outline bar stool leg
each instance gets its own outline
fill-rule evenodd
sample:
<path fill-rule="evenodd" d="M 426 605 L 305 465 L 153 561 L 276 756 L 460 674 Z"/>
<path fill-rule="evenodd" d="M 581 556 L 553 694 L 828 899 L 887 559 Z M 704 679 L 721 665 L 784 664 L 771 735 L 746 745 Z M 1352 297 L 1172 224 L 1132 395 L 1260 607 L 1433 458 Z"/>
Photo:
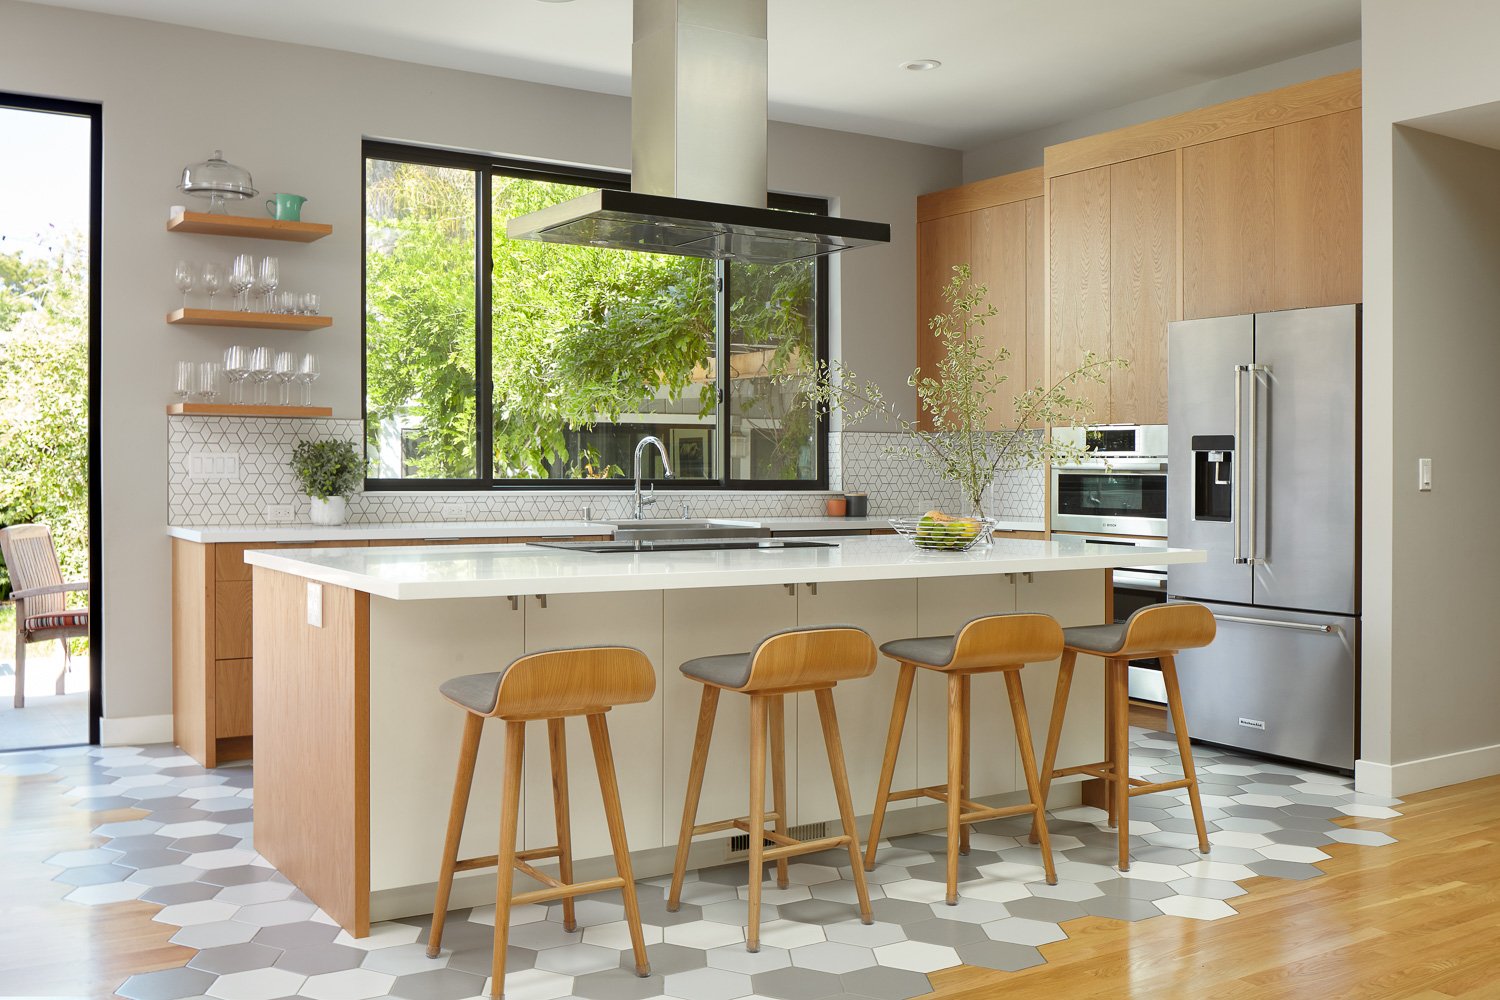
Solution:
<path fill-rule="evenodd" d="M 608 828 L 617 871 L 623 882 L 621 889 L 637 974 L 642 977 L 649 975 L 650 969 L 643 937 L 638 899 L 619 796 L 616 772 L 606 719 L 604 713 L 595 713 L 587 717 Z"/>
<path fill-rule="evenodd" d="M 848 840 L 852 876 L 855 883 L 862 923 L 868 925 L 873 923 L 873 915 L 861 858 L 854 812 L 833 696 L 831 688 L 822 688 L 815 691 L 832 778 L 839 806 L 844 835 Z"/>
<path fill-rule="evenodd" d="M 508 720 L 506 727 L 505 764 L 500 820 L 497 866 L 496 906 L 493 944 L 491 997 L 503 997 L 507 953 L 509 922 L 515 863 L 515 851 L 522 781 L 525 737 L 525 722 Z"/>
<path fill-rule="evenodd" d="M 777 815 L 773 828 L 778 834 L 786 835 L 788 828 L 787 818 L 788 814 L 786 787 L 786 744 L 784 714 L 785 695 L 772 696 L 770 704 L 770 752 L 772 768 L 773 808 Z M 777 883 L 779 889 L 789 888 L 789 866 L 786 858 L 781 858 L 776 861 Z"/>
<path fill-rule="evenodd" d="M 1210 844 L 1206 829 L 1195 767 L 1180 692 L 1174 656 L 1168 655 L 1159 659 L 1168 696 L 1168 702 L 1185 777 L 1189 780 L 1188 791 L 1191 809 L 1198 836 L 1201 854 L 1210 854 Z"/>
<path fill-rule="evenodd" d="M 1045 808 L 1055 767 L 1070 689 L 1072 676 L 1077 656 L 1076 652 L 1065 650 L 1061 658 L 1052 707 L 1040 778 L 1041 802 Z M 1043 816 L 1037 816 L 1033 823 L 1030 842 L 1039 843 L 1041 825 L 1044 821 Z"/>
<path fill-rule="evenodd" d="M 1114 695 L 1113 704 L 1114 711 L 1113 746 L 1111 751 L 1114 798 L 1118 829 L 1119 869 L 1123 873 L 1130 869 L 1129 835 L 1129 739 L 1127 686 L 1128 680 L 1128 661 L 1122 660 L 1107 661 Z"/>
<path fill-rule="evenodd" d="M 427 952 L 428 958 L 436 958 L 439 954 L 460 842 L 470 795 L 477 756 L 484 721 L 483 717 L 466 712 L 441 866 Z"/>
<path fill-rule="evenodd" d="M 968 800 L 971 785 L 972 723 L 971 676 L 966 674 L 961 676 L 961 709 L 963 733 L 961 799 Z M 963 823 L 960 827 L 959 844 L 959 854 L 966 856 L 970 853 L 970 842 L 971 826 Z"/>
<path fill-rule="evenodd" d="M 1030 727 L 1019 670 L 1006 670 L 1004 674 L 1024 776 L 1029 794 L 1035 809 L 1034 819 L 1043 860 L 1047 884 L 1056 885 L 1057 878 L 1050 846 L 1050 838 L 1045 817 L 1045 800 L 1035 758 Z"/>
<path fill-rule="evenodd" d="M 562 718 L 547 719 L 553 787 L 556 839 L 559 852 L 559 878 L 563 883 L 573 883 L 568 776 L 564 722 Z M 564 930 L 571 932 L 576 930 L 575 906 L 573 896 L 563 898 L 562 908 Z"/>
<path fill-rule="evenodd" d="M 947 848 L 946 853 L 946 903 L 951 906 L 957 904 L 958 861 L 962 805 L 963 771 L 963 716 L 962 675 L 950 674 L 948 678 L 948 715 L 947 782 L 945 795 Z"/>
<path fill-rule="evenodd" d="M 873 870 L 882 827 L 886 812 L 916 672 L 916 667 L 909 663 L 902 662 L 899 673 L 877 795 L 872 815 L 864 863 L 865 870 Z"/>
<path fill-rule="evenodd" d="M 666 907 L 669 912 L 678 912 L 681 895 L 697 814 L 713 730 L 720 689 L 709 685 L 704 685 L 685 799 L 683 817 L 678 840 L 671 885 Z"/>
<path fill-rule="evenodd" d="M 1116 753 L 1117 689 L 1114 679 L 1113 661 L 1105 660 L 1105 756 L 1111 766 L 1111 778 L 1105 780 L 1105 794 L 1108 828 L 1118 828 L 1118 807 L 1115 784 L 1112 776 L 1118 765 Z"/>
<path fill-rule="evenodd" d="M 748 925 L 746 931 L 747 951 L 759 952 L 759 927 L 764 870 L 763 855 L 764 848 L 767 718 L 769 696 L 752 694 L 750 706 L 750 760 L 748 835 Z"/>

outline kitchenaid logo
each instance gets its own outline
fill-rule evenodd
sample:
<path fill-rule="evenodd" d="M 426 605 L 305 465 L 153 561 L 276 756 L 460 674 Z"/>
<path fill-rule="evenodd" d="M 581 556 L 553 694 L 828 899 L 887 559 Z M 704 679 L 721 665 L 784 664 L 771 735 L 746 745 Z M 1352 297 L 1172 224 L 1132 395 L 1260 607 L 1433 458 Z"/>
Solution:
<path fill-rule="evenodd" d="M 1242 717 L 1237 721 L 1240 726 L 1261 731 L 1266 731 L 1266 723 L 1261 720 L 1248 719 Z"/>

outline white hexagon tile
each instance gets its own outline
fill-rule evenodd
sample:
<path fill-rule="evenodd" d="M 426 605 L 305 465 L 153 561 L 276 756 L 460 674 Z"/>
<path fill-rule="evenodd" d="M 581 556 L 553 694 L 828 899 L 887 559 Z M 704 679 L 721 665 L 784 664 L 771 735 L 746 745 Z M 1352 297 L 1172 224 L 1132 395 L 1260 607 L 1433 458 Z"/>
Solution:
<path fill-rule="evenodd" d="M 1116 838 L 1099 810 L 1079 806 L 1050 814 L 1060 883 L 1047 886 L 1023 818 L 979 824 L 960 868 L 960 903 L 944 904 L 941 834 L 904 835 L 883 843 L 870 876 L 875 922 L 867 927 L 856 918 L 846 853 L 807 856 L 791 866 L 788 890 L 767 882 L 761 951 L 744 950 L 746 868 L 738 863 L 691 873 L 679 912 L 665 910 L 663 877 L 638 885 L 653 974 L 636 978 L 618 891 L 578 902 L 578 931 L 563 931 L 559 904 L 521 907 L 512 913 L 506 996 L 514 1000 L 578 997 L 587 1000 L 735 1000 L 746 996 L 782 1000 L 901 1000 L 929 993 L 928 973 L 960 963 L 1010 972 L 1045 963 L 1044 948 L 1067 938 L 1066 922 L 1075 918 L 1218 920 L 1233 916 L 1243 881 L 1260 876 L 1313 879 L 1333 842 L 1374 849 L 1394 841 L 1383 833 L 1340 827 L 1340 817 L 1390 818 L 1399 802 L 1357 794 L 1346 777 L 1249 759 L 1203 746 L 1196 751 L 1213 851 L 1199 856 L 1184 792 L 1150 794 L 1132 800 L 1133 865 L 1123 877 L 1115 868 Z M 71 749 L 0 755 L 0 775 L 52 775 L 59 793 L 81 810 L 144 809 L 144 818 L 96 827 L 101 844 L 61 843 L 51 860 L 73 903 L 98 907 L 136 898 L 161 907 L 153 919 L 177 928 L 171 940 L 198 952 L 184 967 L 133 976 L 119 986 L 119 995 L 136 1000 L 253 1000 L 259 998 L 458 1000 L 483 995 L 490 966 L 494 906 L 453 911 L 439 958 L 424 954 L 430 917 L 380 923 L 363 939 L 351 939 L 254 851 L 251 767 L 233 766 L 207 772 L 170 746 Z M 1174 743 L 1164 733 L 1133 732 L 1133 772 L 1168 777 L 1182 774 Z"/>

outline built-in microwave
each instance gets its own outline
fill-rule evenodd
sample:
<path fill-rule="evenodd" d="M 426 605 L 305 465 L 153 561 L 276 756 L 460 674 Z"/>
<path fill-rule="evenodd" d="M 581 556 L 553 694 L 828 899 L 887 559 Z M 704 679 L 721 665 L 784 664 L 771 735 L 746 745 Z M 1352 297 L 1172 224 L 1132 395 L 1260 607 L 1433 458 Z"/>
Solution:
<path fill-rule="evenodd" d="M 1165 537 L 1167 533 L 1167 428 L 1163 425 L 1109 425 L 1083 428 L 1056 428 L 1052 434 L 1079 446 L 1088 456 L 1078 464 L 1052 466 L 1052 529 L 1057 531 Z"/>

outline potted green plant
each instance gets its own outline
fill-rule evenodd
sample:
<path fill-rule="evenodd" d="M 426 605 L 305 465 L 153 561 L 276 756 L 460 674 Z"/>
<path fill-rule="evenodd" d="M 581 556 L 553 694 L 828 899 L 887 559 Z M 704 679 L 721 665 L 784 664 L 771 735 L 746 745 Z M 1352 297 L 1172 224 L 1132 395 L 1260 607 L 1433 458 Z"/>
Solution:
<path fill-rule="evenodd" d="M 929 319 L 929 330 L 940 342 L 933 370 L 916 369 L 907 381 L 916 391 L 918 407 L 929 418 L 930 430 L 900 413 L 875 383 L 861 379 L 840 362 L 822 362 L 814 372 L 786 377 L 800 381 L 802 403 L 815 408 L 842 411 L 846 428 L 873 416 L 883 418 L 907 439 L 888 451 L 924 464 L 941 478 L 957 484 L 976 522 L 986 519 L 985 492 L 999 473 L 1081 460 L 1081 448 L 1031 428 L 1078 425 L 1092 412 L 1092 404 L 1074 391 L 1082 381 L 1103 382 L 1108 371 L 1127 363 L 1085 352 L 1079 366 L 1052 381 L 1029 386 L 1015 396 L 1016 424 L 1008 431 L 989 430 L 995 399 L 1008 378 L 998 368 L 1011 355 L 1005 347 L 991 352 L 977 331 L 998 311 L 986 302 L 987 286 L 973 282 L 969 265 L 959 264 L 942 294 L 949 310 Z M 945 544 L 923 547 L 959 547 L 947 541 L 946 516 L 931 511 L 913 536 L 921 546 L 924 536 L 942 535 Z M 964 532 L 969 542 L 979 534 L 977 524 Z"/>
<path fill-rule="evenodd" d="M 289 464 L 303 492 L 311 498 L 310 521 L 320 525 L 341 525 L 347 520 L 347 497 L 358 491 L 362 478 L 362 459 L 353 442 L 338 440 L 303 440 L 296 445 Z"/>

